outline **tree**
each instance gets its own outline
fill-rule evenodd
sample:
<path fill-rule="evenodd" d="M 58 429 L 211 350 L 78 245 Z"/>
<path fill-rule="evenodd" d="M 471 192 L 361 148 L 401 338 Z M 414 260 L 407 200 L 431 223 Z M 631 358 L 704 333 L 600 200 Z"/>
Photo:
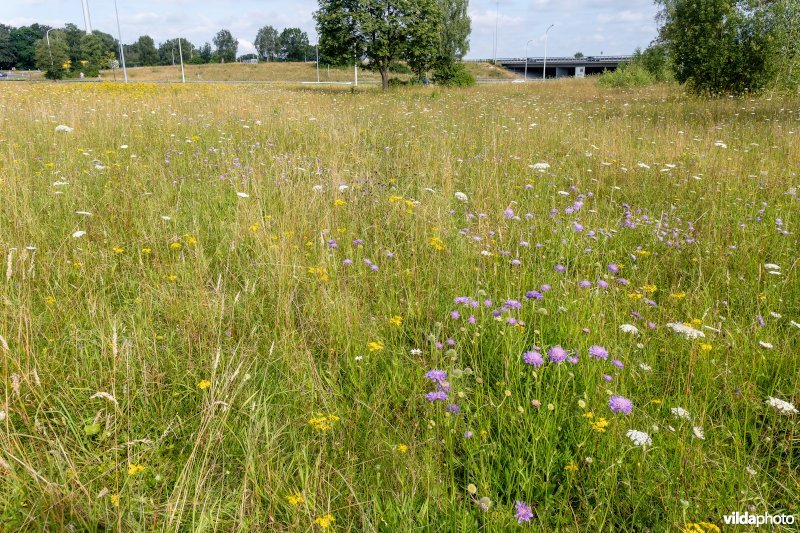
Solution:
<path fill-rule="evenodd" d="M 581 59 L 585 57 L 583 53 L 579 51 L 574 54 L 574 58 L 577 59 Z"/>
<path fill-rule="evenodd" d="M 226 29 L 222 29 L 214 37 L 213 42 L 216 47 L 216 53 L 220 60 L 220 62 L 235 62 L 238 45 L 238 41 L 233 36 L 230 31 Z"/>
<path fill-rule="evenodd" d="M 309 46 L 309 40 L 307 34 L 298 28 L 286 28 L 280 34 L 278 38 L 278 55 L 281 60 L 294 62 L 305 61 L 307 57 Z"/>
<path fill-rule="evenodd" d="M 183 53 L 184 63 L 190 62 L 195 54 L 195 50 L 193 44 L 184 38 L 178 38 L 176 39 L 170 39 L 160 44 L 157 53 L 158 55 L 157 64 L 162 65 L 175 65 L 180 64 L 180 57 Z"/>
<path fill-rule="evenodd" d="M 159 56 L 153 38 L 147 35 L 144 35 L 139 37 L 137 41 L 131 45 L 130 49 L 134 57 L 131 61 L 132 63 L 135 58 L 135 63 L 141 66 L 152 66 L 158 64 Z"/>
<path fill-rule="evenodd" d="M 254 42 L 254 45 L 261 59 L 268 61 L 274 61 L 277 57 L 279 49 L 278 44 L 279 35 L 276 29 L 271 26 L 263 26 L 258 32 Z"/>
<path fill-rule="evenodd" d="M 774 10 L 777 3 L 754 0 L 656 0 L 663 6 L 659 16 L 662 25 L 659 32 L 659 39 L 665 44 L 672 61 L 676 79 L 695 92 L 711 94 L 732 93 L 738 94 L 763 89 L 776 77 L 778 62 L 780 58 L 780 41 L 774 37 L 778 23 Z"/>
<path fill-rule="evenodd" d="M 471 20 L 467 12 L 468 0 L 437 0 L 442 19 L 442 27 L 439 54 L 441 58 L 460 62 L 469 50 L 469 36 L 471 32 Z"/>
<path fill-rule="evenodd" d="M 407 25 L 409 35 L 405 53 L 405 59 L 419 80 L 423 78 L 426 71 L 433 67 L 438 61 L 443 60 L 446 54 L 449 61 L 453 62 L 463 43 L 454 43 L 445 35 L 446 31 L 442 23 L 441 0 L 439 5 L 435 0 L 429 1 L 418 1 L 415 16 L 408 18 Z M 462 0 L 456 0 L 449 3 L 458 3 Z"/>
<path fill-rule="evenodd" d="M 79 65 L 82 56 L 81 47 L 81 41 L 85 33 L 85 32 L 72 23 L 67 23 L 64 28 L 64 37 L 68 49 L 69 57 L 72 65 Z"/>
<path fill-rule="evenodd" d="M 78 65 L 73 64 L 73 68 L 85 73 L 88 76 L 96 76 L 100 69 L 107 68 L 103 63 L 103 59 L 107 50 L 101 36 L 94 32 L 90 34 L 85 34 L 81 40 L 81 58 Z"/>
<path fill-rule="evenodd" d="M 49 27 L 34 23 L 34 24 L 11 29 L 10 36 L 12 45 L 16 59 L 16 68 L 21 69 L 32 69 L 36 67 L 36 61 L 35 52 L 38 40 L 45 38 L 45 34 Z"/>
<path fill-rule="evenodd" d="M 64 31 L 58 30 L 50 33 L 49 42 L 49 47 L 46 39 L 40 39 L 35 46 L 35 66 L 44 72 L 46 78 L 54 80 L 62 79 L 70 66 L 69 52 Z"/>
<path fill-rule="evenodd" d="M 0 69 L 10 69 L 16 65 L 16 54 L 11 39 L 11 35 L 12 27 L 6 25 L 0 24 Z"/>
<path fill-rule="evenodd" d="M 369 67 L 380 72 L 383 90 L 387 90 L 389 68 L 393 61 L 428 56 L 428 49 L 435 49 L 439 44 L 438 35 L 431 35 L 430 29 L 431 25 L 420 20 L 423 14 L 434 14 L 440 20 L 435 0 L 319 0 L 319 9 L 314 15 L 319 36 L 320 53 L 334 62 L 344 63 L 365 58 L 369 60 Z"/>
<path fill-rule="evenodd" d="M 199 48 L 198 52 L 195 57 L 199 58 L 202 63 L 209 63 L 211 60 L 213 55 L 213 51 L 210 43 L 207 42 Z"/>

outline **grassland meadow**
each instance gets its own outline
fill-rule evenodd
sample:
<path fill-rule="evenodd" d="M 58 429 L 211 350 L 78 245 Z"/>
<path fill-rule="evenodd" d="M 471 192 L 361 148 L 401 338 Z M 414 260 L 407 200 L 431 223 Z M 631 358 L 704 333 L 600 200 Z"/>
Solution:
<path fill-rule="evenodd" d="M 0 86 L 0 276 L 2 379 L 0 414 L 0 531 L 727 531 L 722 516 L 734 512 L 800 515 L 800 281 L 800 98 L 778 95 L 707 100 L 688 96 L 675 86 L 609 90 L 590 79 L 452 89 L 349 90 L 267 85 L 67 84 L 7 83 Z"/>

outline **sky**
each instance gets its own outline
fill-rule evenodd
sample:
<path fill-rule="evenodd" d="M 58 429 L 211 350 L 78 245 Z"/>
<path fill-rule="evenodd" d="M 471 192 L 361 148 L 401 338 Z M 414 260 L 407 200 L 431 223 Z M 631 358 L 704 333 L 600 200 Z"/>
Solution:
<path fill-rule="evenodd" d="M 524 57 L 527 42 L 529 57 L 544 56 L 545 32 L 552 23 L 547 42 L 547 56 L 571 56 L 579 51 L 587 55 L 611 55 L 632 53 L 637 47 L 645 48 L 656 37 L 657 27 L 654 19 L 658 9 L 652 0 L 470 0 L 469 5 L 472 27 L 468 59 L 487 59 L 495 57 L 495 30 L 497 26 L 497 57 Z M 182 35 L 198 46 L 212 39 L 220 28 L 228 28 L 239 41 L 239 55 L 254 52 L 252 44 L 259 27 L 270 25 L 280 30 L 286 27 L 298 27 L 307 32 L 312 45 L 317 41 L 313 13 L 318 7 L 317 0 L 117 0 L 123 42 L 130 43 L 145 34 L 152 36 L 156 43 Z M 72 21 L 82 29 L 84 25 L 81 0 L 0 0 L 0 22 L 16 26 L 37 22 L 56 27 Z M 89 0 L 92 27 L 117 36 L 117 31 L 113 0 Z"/>

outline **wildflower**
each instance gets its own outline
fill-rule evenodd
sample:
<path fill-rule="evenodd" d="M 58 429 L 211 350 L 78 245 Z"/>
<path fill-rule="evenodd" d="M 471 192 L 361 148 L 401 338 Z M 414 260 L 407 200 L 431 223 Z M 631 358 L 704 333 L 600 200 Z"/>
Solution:
<path fill-rule="evenodd" d="M 619 413 L 630 414 L 632 410 L 633 406 L 631 400 L 619 395 L 613 395 L 609 400 L 608 405 L 612 412 L 619 414 Z"/>
<path fill-rule="evenodd" d="M 176 250 L 182 249 L 180 248 L 182 247 L 181 243 L 177 242 L 173 242 L 170 244 L 170 248 Z"/>
<path fill-rule="evenodd" d="M 674 407 L 676 408 L 671 408 L 671 412 L 675 417 L 687 420 L 691 420 L 691 415 L 688 411 L 681 407 Z"/>
<path fill-rule="evenodd" d="M 445 243 L 439 238 L 434 236 L 430 238 L 429 243 L 435 250 L 440 251 L 444 250 L 446 247 Z"/>
<path fill-rule="evenodd" d="M 120 254 L 124 253 L 125 249 L 119 246 L 114 246 L 112 249 L 112 251 L 116 254 Z"/>
<path fill-rule="evenodd" d="M 338 198 L 334 200 L 334 204 L 333 205 L 337 207 L 347 205 L 347 202 L 344 200 Z"/>
<path fill-rule="evenodd" d="M 603 347 L 598 345 L 592 345 L 589 349 L 589 355 L 593 357 L 598 360 L 603 360 L 607 359 L 609 355 L 607 350 Z"/>
<path fill-rule="evenodd" d="M 457 415 L 461 413 L 460 407 L 456 404 L 452 403 L 447 405 L 447 411 L 452 414 Z"/>
<path fill-rule="evenodd" d="M 327 431 L 333 428 L 334 423 L 340 420 L 338 416 L 331 414 L 326 416 L 321 413 L 317 413 L 317 416 L 308 420 L 308 424 L 313 428 L 319 431 Z"/>
<path fill-rule="evenodd" d="M 575 462 L 571 460 L 564 468 L 564 470 L 569 472 L 573 472 L 578 470 L 578 466 Z"/>
<path fill-rule="evenodd" d="M 76 231 L 72 234 L 73 239 L 74 238 L 79 238 L 85 235 L 86 233 L 86 231 L 80 230 Z"/>
<path fill-rule="evenodd" d="M 211 385 L 211 381 L 205 379 L 197 383 L 197 387 L 201 390 L 205 390 L 209 388 Z"/>
<path fill-rule="evenodd" d="M 110 496 L 110 500 L 113 506 L 118 507 L 119 507 L 120 502 L 120 498 L 119 494 L 115 494 Z"/>
<path fill-rule="evenodd" d="M 140 464 L 129 464 L 128 471 L 128 475 L 133 476 L 142 472 L 146 469 L 145 468 L 144 466 Z"/>
<path fill-rule="evenodd" d="M 445 401 L 449 398 L 447 393 L 443 391 L 433 391 L 435 392 L 430 392 L 426 394 L 426 399 L 432 403 L 438 401 Z"/>
<path fill-rule="evenodd" d="M 680 300 L 686 297 L 686 293 L 684 292 L 677 292 L 676 293 L 672 293 L 671 292 L 670 297 L 677 300 Z"/>
<path fill-rule="evenodd" d="M 629 429 L 626 434 L 633 444 L 637 446 L 648 446 L 652 444 L 652 440 L 650 436 L 646 433 L 641 431 Z"/>
<path fill-rule="evenodd" d="M 703 343 L 700 346 L 701 351 L 710 351 L 714 348 L 713 347 L 711 344 Z"/>
<path fill-rule="evenodd" d="M 489 498 L 485 496 L 478 500 L 477 504 L 480 510 L 484 512 L 488 512 L 488 511 L 491 507 L 493 503 L 490 498 Z"/>
<path fill-rule="evenodd" d="M 558 264 L 554 266 L 554 271 L 557 272 L 562 273 L 566 271 L 566 267 L 564 265 Z"/>
<path fill-rule="evenodd" d="M 698 338 L 704 338 L 705 334 L 701 331 L 694 328 L 681 323 L 667 323 L 666 326 L 676 332 L 682 335 L 686 338 L 691 340 Z"/>
<path fill-rule="evenodd" d="M 401 454 L 405 454 L 408 450 L 408 446 L 404 444 L 398 444 L 395 448 L 397 452 Z"/>
<path fill-rule="evenodd" d="M 474 435 L 472 431 L 465 431 L 463 435 L 463 436 L 465 439 L 469 439 L 473 438 Z"/>
<path fill-rule="evenodd" d="M 151 252 L 152 251 L 151 248 L 148 248 L 146 247 L 141 249 L 141 253 L 145 255 L 149 255 Z"/>
<path fill-rule="evenodd" d="M 797 408 L 793 404 L 783 400 L 769 396 L 765 403 L 782 413 L 789 415 L 798 413 Z"/>
<path fill-rule="evenodd" d="M 398 327 L 402 325 L 402 321 L 403 319 L 400 315 L 395 315 L 389 319 L 390 324 Z"/>
<path fill-rule="evenodd" d="M 462 192 L 458 191 L 454 194 L 454 195 L 456 199 L 460 201 L 461 202 L 465 203 L 469 200 L 466 194 Z"/>
<path fill-rule="evenodd" d="M 607 427 L 611 424 L 606 418 L 600 417 L 593 422 L 591 424 L 592 429 L 598 432 L 605 432 Z M 591 413 L 586 413 L 589 414 Z"/>
<path fill-rule="evenodd" d="M 633 325 L 629 324 L 622 324 L 619 328 L 622 332 L 627 333 L 629 333 L 635 335 L 639 333 L 639 331 L 637 327 Z"/>
<path fill-rule="evenodd" d="M 305 502 L 304 497 L 301 492 L 295 492 L 297 493 L 287 495 L 286 498 L 290 505 L 296 507 L 300 505 Z"/>
<path fill-rule="evenodd" d="M 544 360 L 541 354 L 535 351 L 526 351 L 523 355 L 523 359 L 525 363 L 532 366 L 539 367 L 544 364 Z"/>
<path fill-rule="evenodd" d="M 624 364 L 620 361 L 616 359 L 612 359 L 612 365 L 620 369 L 622 369 L 624 368 Z"/>
<path fill-rule="evenodd" d="M 705 440 L 704 430 L 702 427 L 698 426 L 694 426 L 693 429 L 693 433 L 695 437 L 701 440 Z"/>
<path fill-rule="evenodd" d="M 471 483 L 467 485 L 467 489 L 468 493 L 473 495 L 477 493 L 477 486 Z"/>
<path fill-rule="evenodd" d="M 521 501 L 516 501 L 515 506 L 516 512 L 514 516 L 520 524 L 524 522 L 529 522 L 533 518 L 533 514 L 529 506 L 525 502 Z"/>
<path fill-rule="evenodd" d="M 367 344 L 367 346 L 370 352 L 375 352 L 382 351 L 384 348 L 384 344 L 380 341 L 372 341 Z"/>
<path fill-rule="evenodd" d="M 443 370 L 434 369 L 429 371 L 425 374 L 425 378 L 429 380 L 437 383 L 441 383 L 445 381 L 447 377 L 447 372 Z"/>
<path fill-rule="evenodd" d="M 562 362 L 566 359 L 567 355 L 566 350 L 561 347 L 557 345 L 558 346 L 551 347 L 548 351 L 548 356 L 550 360 L 554 363 L 558 363 Z"/>
<path fill-rule="evenodd" d="M 331 526 L 335 519 L 330 513 L 325 515 L 314 519 L 314 524 L 318 525 L 322 529 L 324 530 Z"/>

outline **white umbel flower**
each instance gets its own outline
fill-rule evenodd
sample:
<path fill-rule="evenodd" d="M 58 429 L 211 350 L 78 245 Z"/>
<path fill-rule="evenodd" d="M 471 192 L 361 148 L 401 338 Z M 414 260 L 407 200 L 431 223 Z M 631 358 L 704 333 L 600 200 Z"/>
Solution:
<path fill-rule="evenodd" d="M 671 329 L 675 332 L 680 334 L 689 339 L 704 338 L 705 334 L 701 331 L 681 323 L 667 323 L 666 326 Z"/>
<path fill-rule="evenodd" d="M 619 328 L 622 332 L 631 334 L 635 335 L 639 333 L 639 331 L 637 327 L 631 324 L 622 324 Z"/>
<path fill-rule="evenodd" d="M 687 420 L 691 420 L 691 415 L 688 411 L 681 407 L 674 407 L 676 408 L 671 408 L 671 412 L 675 417 Z"/>
<path fill-rule="evenodd" d="M 468 202 L 468 196 L 464 193 L 460 191 L 457 191 L 454 195 L 457 200 L 464 203 Z"/>
<path fill-rule="evenodd" d="M 77 230 L 79 231 L 75 231 L 72 235 L 73 238 L 79 238 L 85 235 L 86 233 L 86 231 L 82 230 Z"/>
<path fill-rule="evenodd" d="M 766 403 L 775 409 L 782 413 L 787 414 L 794 414 L 799 413 L 797 409 L 793 404 L 780 399 L 769 396 Z"/>
<path fill-rule="evenodd" d="M 634 445 L 643 447 L 648 446 L 652 444 L 652 440 L 650 436 L 645 432 L 631 429 L 626 432 L 628 438 L 632 441 Z"/>
<path fill-rule="evenodd" d="M 529 166 L 531 169 L 540 171 L 542 172 L 550 168 L 550 164 L 544 162 L 540 162 Z"/>
<path fill-rule="evenodd" d="M 55 127 L 55 132 L 58 132 L 69 133 L 73 131 L 73 128 L 70 127 L 65 125 L 59 125 Z"/>
<path fill-rule="evenodd" d="M 694 428 L 693 426 L 693 433 L 695 437 L 701 440 L 705 440 L 704 430 L 703 428 L 699 426 L 695 426 Z"/>

